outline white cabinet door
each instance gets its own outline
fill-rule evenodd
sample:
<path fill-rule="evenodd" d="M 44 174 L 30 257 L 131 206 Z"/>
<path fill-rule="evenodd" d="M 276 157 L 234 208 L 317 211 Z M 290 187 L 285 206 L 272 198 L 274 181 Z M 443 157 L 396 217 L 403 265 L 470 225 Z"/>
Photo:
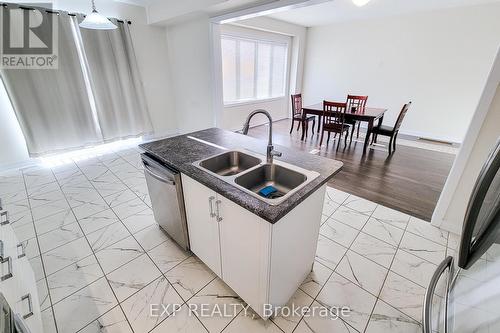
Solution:
<path fill-rule="evenodd" d="M 221 278 L 221 266 L 219 236 L 219 225 L 216 219 L 215 210 L 216 193 L 205 186 L 182 174 L 182 182 L 185 204 L 188 226 L 189 239 L 191 251 L 199 258 L 213 271 Z"/>
<path fill-rule="evenodd" d="M 271 224 L 218 194 L 218 212 L 221 218 L 220 225 L 220 236 L 222 259 L 223 280 L 227 284 L 258 313 L 262 316 L 263 304 L 267 302 L 268 279 L 271 237 Z"/>

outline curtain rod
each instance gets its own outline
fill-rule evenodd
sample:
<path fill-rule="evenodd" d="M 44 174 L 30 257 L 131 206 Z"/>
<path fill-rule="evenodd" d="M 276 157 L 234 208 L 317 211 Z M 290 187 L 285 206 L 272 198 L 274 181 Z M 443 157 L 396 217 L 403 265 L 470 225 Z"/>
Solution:
<path fill-rule="evenodd" d="M 16 6 L 20 9 L 29 10 L 37 10 L 42 11 L 42 10 L 48 13 L 55 14 L 59 15 L 61 11 L 57 10 L 51 10 L 46 8 L 40 7 L 28 7 L 13 3 L 6 3 L 2 2 L 1 4 L 0 2 L 0 6 L 7 7 L 8 5 L 12 5 Z M 131 20 L 126 20 L 116 19 L 118 23 L 123 23 L 127 22 L 128 24 L 132 24 Z M 86 15 L 85 14 L 77 13 L 68 13 L 69 16 L 76 16 L 79 14 L 84 16 L 82 17 L 86 17 Z"/>

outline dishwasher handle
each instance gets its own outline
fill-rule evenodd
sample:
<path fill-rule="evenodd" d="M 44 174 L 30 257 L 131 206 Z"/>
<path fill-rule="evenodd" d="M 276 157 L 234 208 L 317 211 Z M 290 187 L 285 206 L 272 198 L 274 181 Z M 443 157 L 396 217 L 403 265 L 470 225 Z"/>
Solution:
<path fill-rule="evenodd" d="M 162 176 L 157 173 L 154 172 L 150 166 L 146 163 L 144 163 L 144 167 L 146 172 L 151 176 L 159 181 L 172 185 L 175 185 L 175 181 L 173 179 L 169 179 Z"/>

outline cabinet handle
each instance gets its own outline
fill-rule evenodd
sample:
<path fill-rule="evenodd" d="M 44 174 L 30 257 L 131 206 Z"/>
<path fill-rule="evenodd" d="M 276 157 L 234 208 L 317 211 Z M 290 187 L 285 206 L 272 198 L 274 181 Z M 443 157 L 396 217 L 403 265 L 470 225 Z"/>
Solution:
<path fill-rule="evenodd" d="M 215 217 L 216 215 L 214 212 L 213 206 L 213 202 L 215 199 L 215 197 L 214 196 L 210 196 L 209 199 L 210 215 L 211 218 Z"/>
<path fill-rule="evenodd" d="M 12 259 L 9 255 L 9 257 L 3 258 L 0 262 L 2 264 L 7 263 L 8 265 L 8 273 L 2 276 L 1 276 L 0 280 L 3 281 L 7 280 L 8 279 L 13 277 L 12 270 Z"/>
<path fill-rule="evenodd" d="M 0 197 L 0 211 L 4 210 L 3 209 L 2 200 Z"/>
<path fill-rule="evenodd" d="M 221 222 L 223 219 L 220 214 L 220 207 L 221 201 L 219 200 L 217 200 L 216 203 L 217 220 L 217 222 Z"/>
<path fill-rule="evenodd" d="M 17 251 L 18 253 L 18 259 L 21 258 L 25 257 L 26 256 L 25 247 L 24 247 L 22 242 L 20 243 L 16 246 L 17 249 L 21 249 L 21 253 L 19 255 L 19 251 Z"/>
<path fill-rule="evenodd" d="M 3 211 L 1 212 L 0 213 L 0 225 L 6 225 L 10 223 L 9 218 L 8 211 Z"/>
<path fill-rule="evenodd" d="M 34 315 L 33 310 L 32 298 L 30 293 L 27 294 L 21 297 L 21 301 L 28 300 L 28 308 L 29 312 L 27 314 L 23 315 L 23 319 L 26 319 Z"/>
<path fill-rule="evenodd" d="M 0 260 L 3 260 L 4 256 L 4 243 L 1 239 L 0 241 Z"/>

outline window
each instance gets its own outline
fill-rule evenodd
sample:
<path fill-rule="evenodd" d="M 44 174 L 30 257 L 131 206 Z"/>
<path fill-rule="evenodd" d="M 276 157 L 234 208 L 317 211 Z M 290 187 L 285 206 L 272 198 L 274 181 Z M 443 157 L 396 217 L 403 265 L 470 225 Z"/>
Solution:
<path fill-rule="evenodd" d="M 257 40 L 223 35 L 221 40 L 222 54 L 223 88 L 223 92 L 224 104 L 230 104 L 248 101 L 281 97 L 285 97 L 286 82 L 288 59 L 288 44 L 276 42 Z"/>

